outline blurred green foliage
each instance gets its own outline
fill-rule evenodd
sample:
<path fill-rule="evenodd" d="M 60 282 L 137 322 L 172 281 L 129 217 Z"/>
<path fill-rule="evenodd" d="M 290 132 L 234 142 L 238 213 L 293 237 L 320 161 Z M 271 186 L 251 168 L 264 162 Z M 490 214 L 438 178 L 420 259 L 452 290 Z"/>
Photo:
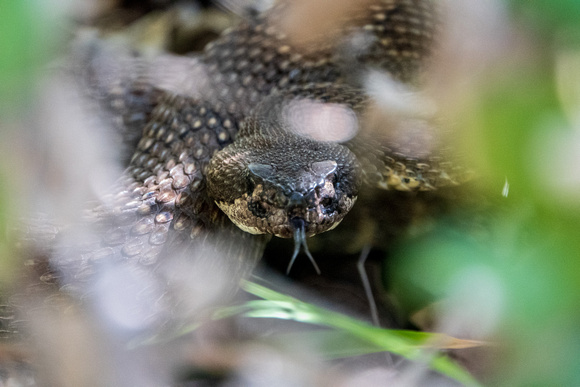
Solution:
<path fill-rule="evenodd" d="M 437 334 L 413 331 L 382 329 L 348 316 L 327 310 L 314 305 L 302 302 L 292 297 L 277 292 L 255 283 L 249 282 L 244 282 L 241 287 L 247 292 L 264 300 L 250 301 L 240 306 L 221 309 L 214 317 L 221 318 L 242 314 L 250 318 L 273 318 L 298 321 L 299 322 L 324 326 L 332 329 L 331 331 L 313 332 L 318 345 L 316 347 L 321 355 L 330 358 L 344 357 L 383 351 L 387 351 L 404 357 L 408 359 L 426 363 L 431 368 L 466 385 L 473 386 L 479 385 L 473 377 L 445 355 L 438 354 L 435 345 L 443 339 Z M 309 332 L 300 334 L 302 341 L 309 337 Z"/>
<path fill-rule="evenodd" d="M 0 0 L 0 51 L 1 55 L 0 64 L 0 113 L 3 117 L 10 116 L 16 116 L 25 110 L 34 87 L 38 80 L 38 72 L 41 66 L 45 65 L 56 47 L 57 37 L 56 31 L 58 24 L 54 19 L 53 10 L 56 4 L 50 2 L 11 0 Z"/>
<path fill-rule="evenodd" d="M 33 43 L 38 40 L 29 9 L 30 3 L 16 0 L 0 0 L 0 136 L 8 129 L 7 118 L 14 118 L 21 109 L 24 96 L 28 94 L 31 86 L 32 69 L 36 66 L 39 58 L 34 54 Z M 0 197 L 3 197 L 0 201 L 0 289 L 10 281 L 13 268 L 13 256 L 9 244 L 7 227 L 11 204 L 9 200 L 12 196 L 8 191 L 11 186 L 10 173 L 7 169 L 10 164 L 7 160 L 10 156 L 0 147 Z M 0 146 L 7 146 L 3 137 L 4 142 Z"/>
<path fill-rule="evenodd" d="M 442 219 L 432 234 L 401 244 L 396 265 L 389 278 L 410 310 L 417 310 L 436 300 L 456 297 L 458 280 L 468 278 L 474 272 L 490 274 L 494 280 L 488 288 L 477 289 L 475 281 L 459 291 L 487 293 L 490 299 L 493 292 L 499 292 L 501 301 L 496 304 L 500 316 L 492 335 L 506 350 L 500 364 L 489 378 L 490 385 L 522 386 L 563 386 L 580 385 L 580 371 L 577 362 L 580 357 L 580 213 L 580 184 L 574 184 L 575 170 L 580 167 L 580 142 L 574 142 L 574 136 L 580 129 L 564 112 L 563 101 L 580 112 L 580 101 L 564 101 L 558 90 L 557 77 L 559 55 L 580 52 L 579 40 L 568 38 L 580 36 L 580 2 L 573 0 L 547 1 L 513 1 L 507 1 L 514 19 L 528 32 L 534 44 L 527 50 L 534 52 L 516 66 L 505 64 L 480 90 L 475 90 L 476 108 L 467 112 L 469 125 L 475 129 L 481 142 L 475 152 L 481 152 L 489 170 L 489 186 L 494 188 L 488 193 L 498 205 L 489 211 L 489 222 L 484 236 Z M 507 179 L 510 185 L 509 195 L 504 199 L 495 182 Z M 558 161 L 566 154 L 571 155 L 569 164 Z"/>
<path fill-rule="evenodd" d="M 535 29 L 540 29 L 541 33 L 545 36 L 556 33 L 570 32 L 575 41 L 580 43 L 580 31 L 578 31 L 578 24 L 580 12 L 580 3 L 576 0 L 507 0 L 506 2 L 510 8 L 514 16 L 523 20 Z"/>

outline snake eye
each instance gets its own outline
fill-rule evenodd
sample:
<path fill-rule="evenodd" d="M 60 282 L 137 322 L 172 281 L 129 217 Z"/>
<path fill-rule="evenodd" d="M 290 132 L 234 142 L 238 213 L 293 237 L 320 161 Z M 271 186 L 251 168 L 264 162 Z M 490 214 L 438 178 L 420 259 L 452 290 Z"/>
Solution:
<path fill-rule="evenodd" d="M 257 201 L 249 201 L 248 204 L 248 208 L 254 216 L 255 216 L 259 218 L 264 218 L 267 216 L 268 212 L 267 210 L 261 202 Z"/>

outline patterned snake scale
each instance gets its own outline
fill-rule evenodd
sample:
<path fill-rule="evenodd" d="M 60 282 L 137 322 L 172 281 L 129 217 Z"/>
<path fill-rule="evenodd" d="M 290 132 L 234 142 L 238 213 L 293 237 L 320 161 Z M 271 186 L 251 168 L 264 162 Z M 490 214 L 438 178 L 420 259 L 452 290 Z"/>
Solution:
<path fill-rule="evenodd" d="M 315 101 L 313 105 L 297 105 L 296 113 L 313 106 L 319 110 L 324 106 L 338 107 L 340 117 L 361 122 L 370 103 L 357 78 L 355 69 L 366 67 L 385 70 L 395 81 L 413 83 L 432 50 L 436 22 L 434 6 L 430 0 L 378 0 L 353 14 L 340 30 L 315 48 L 294 44 L 278 27 L 277 21 L 287 5 L 281 5 L 241 23 L 207 46 L 199 58 L 186 60 L 204 77 L 200 92 L 179 94 L 163 90 L 135 77 L 107 83 L 98 90 L 110 114 L 116 117 L 134 147 L 129 165 L 110 196 L 90 214 L 89 230 L 93 238 L 49 261 L 39 258 L 35 264 L 43 284 L 66 290 L 70 294 L 78 294 L 101 267 L 128 267 L 136 277 L 163 276 L 163 262 L 168 256 L 182 254 L 192 262 L 204 262 L 204 269 L 218 271 L 233 287 L 255 267 L 271 234 L 300 240 L 335 227 L 356 201 L 356 192 L 369 186 L 406 191 L 429 190 L 462 182 L 464 171 L 447 162 L 436 151 L 410 156 L 404 152 L 405 147 L 362 132 L 337 142 L 322 141 L 294 133 L 284 121 L 284 106 L 292 106 L 291 101 Z M 364 47 L 348 55 L 343 48 L 355 34 L 364 38 Z M 144 299 L 151 296 L 148 288 L 138 295 Z M 162 278 L 163 287 L 172 281 Z M 202 257 L 218 257 L 209 262 Z"/>

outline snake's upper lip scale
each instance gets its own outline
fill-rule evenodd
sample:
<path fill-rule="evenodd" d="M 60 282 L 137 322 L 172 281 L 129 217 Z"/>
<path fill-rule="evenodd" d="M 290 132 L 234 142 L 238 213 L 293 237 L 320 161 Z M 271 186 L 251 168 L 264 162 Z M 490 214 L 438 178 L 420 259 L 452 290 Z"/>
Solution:
<path fill-rule="evenodd" d="M 304 218 L 300 217 L 293 217 L 289 219 L 289 220 L 293 230 L 302 229 L 306 230 L 308 228 L 309 222 L 307 222 Z"/>
<path fill-rule="evenodd" d="M 307 232 L 311 224 L 306 219 L 307 214 L 311 212 L 316 211 L 316 208 L 308 205 L 307 201 L 303 198 L 299 203 L 295 204 L 290 204 L 286 206 L 286 211 L 288 218 L 291 230 L 303 227 Z"/>
<path fill-rule="evenodd" d="M 298 192 L 294 192 L 289 196 L 289 201 L 287 205 L 287 208 L 291 209 L 297 207 L 305 207 L 306 205 L 306 196 Z"/>
<path fill-rule="evenodd" d="M 285 208 L 289 215 L 293 214 L 300 213 L 314 209 L 315 205 L 316 196 L 313 189 L 305 194 L 298 192 L 294 191 L 289 195 L 284 195 L 288 198 Z"/>

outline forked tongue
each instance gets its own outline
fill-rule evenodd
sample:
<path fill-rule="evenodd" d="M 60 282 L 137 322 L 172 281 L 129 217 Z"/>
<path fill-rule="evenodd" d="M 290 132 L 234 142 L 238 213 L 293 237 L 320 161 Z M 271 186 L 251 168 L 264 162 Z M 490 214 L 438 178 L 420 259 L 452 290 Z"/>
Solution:
<path fill-rule="evenodd" d="M 288 275 L 300 251 L 300 248 L 303 247 L 305 253 L 313 265 L 318 275 L 322 274 L 319 268 L 309 250 L 306 241 L 305 228 L 305 224 L 303 219 L 299 218 L 294 218 L 292 222 L 294 226 L 294 250 L 293 255 L 288 266 L 286 274 Z"/>

